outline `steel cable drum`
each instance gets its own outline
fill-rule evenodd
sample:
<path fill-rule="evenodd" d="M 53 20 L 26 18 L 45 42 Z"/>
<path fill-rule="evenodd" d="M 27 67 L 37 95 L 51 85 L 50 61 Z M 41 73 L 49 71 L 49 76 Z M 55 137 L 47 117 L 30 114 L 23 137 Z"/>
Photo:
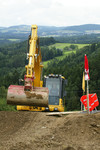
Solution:
<path fill-rule="evenodd" d="M 48 98 L 49 92 L 48 88 L 42 87 L 33 87 L 35 88 L 31 91 L 24 91 L 24 86 L 14 85 L 10 85 L 8 89 L 7 98 L 7 104 L 14 105 L 22 105 L 31 106 L 46 107 L 48 106 Z"/>

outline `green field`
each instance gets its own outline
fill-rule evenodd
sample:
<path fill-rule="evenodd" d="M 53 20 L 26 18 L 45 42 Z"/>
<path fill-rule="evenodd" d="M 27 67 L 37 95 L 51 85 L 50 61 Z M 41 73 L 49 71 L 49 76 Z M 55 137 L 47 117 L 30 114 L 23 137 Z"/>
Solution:
<path fill-rule="evenodd" d="M 67 46 L 69 47 L 71 45 L 77 45 L 79 49 L 85 46 L 90 45 L 88 44 L 79 44 L 67 43 L 55 43 L 55 44 L 48 46 L 51 47 L 55 46 L 57 48 L 62 49 Z"/>
<path fill-rule="evenodd" d="M 85 46 L 90 45 L 88 44 L 78 44 L 64 43 L 56 43 L 54 44 L 49 46 L 49 48 L 54 47 L 55 45 L 56 48 L 63 49 L 67 46 L 69 47 L 71 45 L 77 45 L 78 46 L 78 50 L 79 49 Z M 53 59 L 46 61 L 43 62 L 44 67 L 47 67 L 47 64 L 51 61 L 52 61 L 56 58 L 57 59 L 60 60 L 64 59 L 66 56 L 72 53 L 76 53 L 76 50 L 66 51 L 63 50 L 63 55 L 61 56 L 55 57 L 54 59 Z"/>
<path fill-rule="evenodd" d="M 50 60 L 46 61 L 43 62 L 44 67 L 47 67 L 47 64 L 51 61 L 52 61 L 56 58 L 56 59 L 61 60 L 63 59 L 68 55 L 72 53 L 76 53 L 76 50 L 72 51 L 64 51 L 62 56 L 59 56 L 54 58 Z"/>
<path fill-rule="evenodd" d="M 20 39 L 8 39 L 8 40 L 13 42 L 16 41 L 20 41 Z"/>

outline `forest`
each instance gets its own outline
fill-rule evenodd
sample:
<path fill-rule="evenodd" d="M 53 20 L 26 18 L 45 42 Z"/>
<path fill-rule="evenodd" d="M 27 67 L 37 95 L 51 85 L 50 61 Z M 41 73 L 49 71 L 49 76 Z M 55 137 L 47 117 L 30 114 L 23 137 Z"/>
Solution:
<path fill-rule="evenodd" d="M 82 87 L 82 76 L 84 69 L 84 56 L 86 53 L 89 61 L 90 76 L 89 87 L 90 93 L 97 93 L 98 98 L 100 101 L 100 86 L 99 88 L 100 82 L 100 43 L 93 43 L 80 49 L 77 48 L 77 49 L 76 53 L 72 53 L 67 56 L 63 59 L 59 60 L 54 57 L 59 56 L 63 56 L 63 51 L 60 49 L 55 48 L 57 47 L 48 47 L 48 45 L 56 43 L 56 41 L 52 38 L 43 38 L 41 41 L 40 46 L 41 44 L 42 57 L 43 61 L 45 61 L 53 58 L 53 60 L 49 62 L 43 71 L 43 76 L 52 73 L 57 74 L 61 74 L 66 78 L 68 82 L 66 86 L 66 90 L 67 94 L 65 98 L 65 110 L 80 110 L 80 98 L 83 94 Z M 5 46 L 0 47 L 0 110 L 15 110 L 15 106 L 12 106 L 6 105 L 6 100 L 5 102 L 7 89 L 10 84 L 18 84 L 19 79 L 24 77 L 25 71 L 24 67 L 25 65 L 25 61 L 27 50 L 27 41 L 24 41 L 24 42 L 12 44 L 5 47 Z M 75 47 L 73 43 L 69 48 L 65 47 L 66 51 L 70 49 Z"/>
<path fill-rule="evenodd" d="M 96 44 L 94 43 L 89 46 L 87 46 L 81 49 L 77 50 L 76 54 L 74 53 L 71 54 L 64 59 L 60 61 L 56 61 L 56 59 L 52 62 L 48 64 L 48 67 L 44 69 L 44 72 L 46 75 L 50 73 L 51 72 L 55 74 L 59 74 L 59 73 L 63 75 L 68 81 L 68 83 L 66 87 L 67 96 L 66 97 L 66 109 L 69 110 L 80 110 L 80 98 L 83 94 L 82 87 L 82 77 L 84 69 L 84 56 L 86 53 L 89 61 L 90 76 L 89 87 L 90 94 L 91 93 L 97 93 L 99 101 L 100 99 L 100 43 Z M 100 109 L 100 106 L 99 107 Z"/>
<path fill-rule="evenodd" d="M 64 35 L 66 36 L 55 37 L 55 41 L 56 40 L 62 43 L 71 43 L 76 44 L 74 43 L 79 44 L 87 44 L 98 43 L 100 40 L 100 34 L 83 34 L 85 35 L 80 35 L 68 36 Z"/>

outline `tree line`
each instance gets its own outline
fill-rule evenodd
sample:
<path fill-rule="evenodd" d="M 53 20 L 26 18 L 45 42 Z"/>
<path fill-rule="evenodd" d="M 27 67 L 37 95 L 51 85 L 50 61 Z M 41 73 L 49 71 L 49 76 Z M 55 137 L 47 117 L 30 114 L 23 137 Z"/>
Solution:
<path fill-rule="evenodd" d="M 66 36 L 67 35 L 63 36 L 55 37 L 55 40 L 60 42 L 63 43 L 67 43 L 80 44 L 86 44 L 99 43 L 100 41 L 100 34 L 86 34 L 84 35 L 80 35 Z"/>
<path fill-rule="evenodd" d="M 67 56 L 62 60 L 54 59 L 50 62 L 48 64 L 46 68 L 44 68 L 43 75 L 47 75 L 51 73 L 58 74 L 62 74 L 68 81 L 68 83 L 66 87 L 67 96 L 66 97 L 66 110 L 80 110 L 80 98 L 83 94 L 82 89 L 82 76 L 84 69 L 84 56 L 86 53 L 89 61 L 90 75 L 89 88 L 91 93 L 96 92 L 99 99 L 100 100 L 100 52 L 100 43 L 94 43 L 81 49 L 76 51 L 76 53 L 77 54 L 73 53 Z M 0 48 L 0 91 L 5 94 L 9 85 L 12 84 L 18 84 L 18 79 L 24 77 L 25 71 L 24 67 L 25 65 L 26 51 L 27 47 L 27 43 L 26 41 L 21 43 L 10 45 L 9 46 Z M 42 49 L 42 56 L 44 60 L 48 58 L 49 60 L 51 54 L 52 55 L 54 56 L 52 58 L 59 55 L 63 55 L 61 50 L 57 50 L 55 47 L 49 48 L 46 46 L 44 46 L 40 49 Z"/>
<path fill-rule="evenodd" d="M 27 51 L 28 45 L 28 41 L 23 41 L 25 42 L 17 43 L 13 43 L 15 44 L 0 47 L 0 87 L 2 87 L 2 86 L 6 88 L 11 84 L 18 84 L 18 80 L 19 78 L 23 78 L 25 73 L 25 63 L 27 55 L 28 49 Z M 43 45 L 41 47 L 42 59 L 43 61 L 51 59 L 57 56 L 61 56 L 63 52 L 59 49 L 57 49 L 54 47 L 49 48 L 47 45 L 54 44 L 55 42 L 56 41 L 52 38 L 42 38 L 41 43 L 39 44 Z"/>
<path fill-rule="evenodd" d="M 49 62 L 47 68 L 44 69 L 44 74 L 48 75 L 49 74 L 52 72 L 52 73 L 57 74 L 62 74 L 68 81 L 68 83 L 66 87 L 67 96 L 66 97 L 66 109 L 69 110 L 80 110 L 80 105 L 81 107 L 80 100 L 81 96 L 83 95 L 82 86 L 82 77 L 84 69 L 84 56 L 86 53 L 89 61 L 90 76 L 89 87 L 90 93 L 97 93 L 97 95 L 100 103 L 100 43 L 97 44 L 93 43 L 92 45 L 88 46 L 85 47 L 80 50 L 77 50 L 76 55 L 75 53 L 69 54 L 71 55 L 66 56 L 66 58 L 60 61 L 56 60 L 56 59 L 50 63 Z M 100 105 L 98 108 L 100 109 Z"/>

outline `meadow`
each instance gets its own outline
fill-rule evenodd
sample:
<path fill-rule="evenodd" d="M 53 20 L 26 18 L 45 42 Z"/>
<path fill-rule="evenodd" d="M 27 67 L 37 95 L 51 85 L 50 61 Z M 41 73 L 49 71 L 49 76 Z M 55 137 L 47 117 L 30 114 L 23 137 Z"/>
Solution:
<path fill-rule="evenodd" d="M 50 44 L 49 48 L 54 47 L 58 48 L 59 49 L 63 50 L 63 55 L 61 56 L 59 56 L 47 61 L 43 61 L 43 64 L 46 69 L 47 65 L 47 64 L 54 60 L 55 58 L 59 60 L 62 60 L 67 56 L 73 53 L 77 53 L 76 52 L 77 49 L 74 50 L 69 50 L 71 51 L 67 50 L 69 51 L 63 49 L 67 46 L 68 47 L 70 47 L 70 45 L 76 45 L 78 48 L 79 49 L 83 48 L 84 47 L 90 45 L 88 44 L 78 44 L 64 43 L 56 43 L 51 45 Z"/>
<path fill-rule="evenodd" d="M 48 46 L 51 47 L 55 46 L 55 47 L 60 49 L 64 49 L 64 47 L 68 46 L 69 47 L 71 45 L 77 45 L 78 46 L 78 50 L 79 49 L 85 46 L 90 45 L 88 44 L 78 44 L 66 43 L 55 43 L 55 44 Z"/>

